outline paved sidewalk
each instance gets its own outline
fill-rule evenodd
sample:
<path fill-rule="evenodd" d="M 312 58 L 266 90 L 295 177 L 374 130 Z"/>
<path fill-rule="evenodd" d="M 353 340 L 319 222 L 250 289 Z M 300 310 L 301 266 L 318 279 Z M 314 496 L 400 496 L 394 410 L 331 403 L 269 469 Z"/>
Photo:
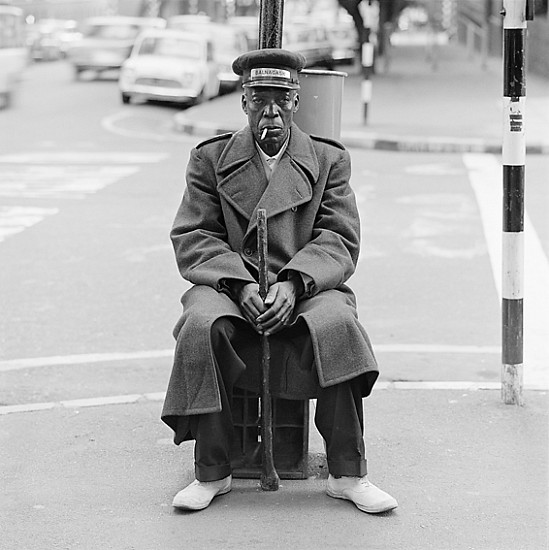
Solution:
<path fill-rule="evenodd" d="M 347 146 L 376 149 L 446 152 L 500 152 L 502 139 L 502 100 L 503 80 L 501 59 L 489 59 L 486 68 L 482 68 L 480 58 L 470 58 L 463 47 L 452 43 L 436 47 L 436 67 L 425 46 L 411 45 L 393 47 L 390 65 L 387 71 L 380 62 L 373 80 L 373 97 L 368 109 L 368 122 L 363 125 L 363 106 L 360 96 L 361 76 L 359 67 L 343 67 L 337 68 L 348 73 L 344 86 L 341 141 Z M 246 119 L 240 108 L 239 92 L 217 98 L 205 104 L 190 108 L 177 114 L 173 120 L 176 131 L 204 137 L 238 129 L 245 125 Z M 526 74 L 527 95 L 526 99 L 525 132 L 528 153 L 549 153 L 549 80 L 533 74 Z"/>
<path fill-rule="evenodd" d="M 161 402 L 139 402 L 131 404 L 40 411 L 0 416 L 0 462 L 2 466 L 3 489 L 0 501 L 0 549 L 5 550 L 150 550 L 297 549 L 301 550 L 348 549 L 397 550 L 540 550 L 548 549 L 547 526 L 548 498 L 547 393 L 526 391 L 524 408 L 503 405 L 497 391 L 378 389 L 365 401 L 367 453 L 371 480 L 398 498 L 399 508 L 392 512 L 375 516 L 360 512 L 351 503 L 327 497 L 324 480 L 282 481 L 278 492 L 261 492 L 256 480 L 235 479 L 232 492 L 216 499 L 206 511 L 191 513 L 177 512 L 170 506 L 174 494 L 192 479 L 192 442 L 176 447 L 171 442 L 171 432 L 159 420 Z"/>

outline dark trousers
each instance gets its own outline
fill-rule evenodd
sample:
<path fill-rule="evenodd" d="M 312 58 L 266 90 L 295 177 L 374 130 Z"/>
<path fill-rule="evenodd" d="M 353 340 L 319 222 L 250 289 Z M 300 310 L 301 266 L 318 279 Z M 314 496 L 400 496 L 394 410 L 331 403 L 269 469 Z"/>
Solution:
<path fill-rule="evenodd" d="M 190 417 L 190 429 L 192 437 L 196 439 L 195 450 L 195 475 L 199 481 L 213 481 L 221 479 L 231 474 L 230 456 L 234 430 L 232 421 L 231 400 L 234 385 L 244 366 L 233 345 L 236 328 L 233 322 L 228 319 L 220 319 L 212 326 L 212 340 L 222 404 L 222 411 L 217 413 L 203 414 Z M 326 451 L 329 472 L 335 476 L 362 476 L 367 473 L 363 435 L 363 412 L 360 388 L 354 381 L 350 380 L 327 388 L 320 388 L 317 397 L 315 423 L 326 444 Z"/>

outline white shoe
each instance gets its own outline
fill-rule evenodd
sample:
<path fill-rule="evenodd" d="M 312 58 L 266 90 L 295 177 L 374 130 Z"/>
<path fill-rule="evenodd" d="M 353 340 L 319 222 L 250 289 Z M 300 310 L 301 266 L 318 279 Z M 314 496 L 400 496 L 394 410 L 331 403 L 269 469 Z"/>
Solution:
<path fill-rule="evenodd" d="M 232 476 L 229 475 L 223 479 L 211 482 L 202 482 L 195 479 L 193 482 L 184 489 L 178 492 L 173 499 L 172 506 L 177 508 L 191 510 L 202 510 L 209 506 L 214 497 L 228 493 L 231 490 Z"/>
<path fill-rule="evenodd" d="M 384 512 L 397 508 L 398 504 L 394 498 L 370 482 L 366 476 L 360 477 L 354 477 L 344 476 L 339 478 L 335 478 L 330 474 L 328 478 L 327 487 L 327 494 L 334 498 L 338 498 L 352 501 L 360 510 L 372 514 Z"/>

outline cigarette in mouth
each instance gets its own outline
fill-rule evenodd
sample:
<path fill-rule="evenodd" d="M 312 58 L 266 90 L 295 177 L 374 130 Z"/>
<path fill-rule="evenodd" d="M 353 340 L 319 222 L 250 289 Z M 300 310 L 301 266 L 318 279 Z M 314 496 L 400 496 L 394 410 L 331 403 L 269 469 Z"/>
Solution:
<path fill-rule="evenodd" d="M 265 128 L 262 133 L 261 136 L 261 140 L 264 140 L 266 136 L 268 130 L 266 129 L 268 128 Z"/>

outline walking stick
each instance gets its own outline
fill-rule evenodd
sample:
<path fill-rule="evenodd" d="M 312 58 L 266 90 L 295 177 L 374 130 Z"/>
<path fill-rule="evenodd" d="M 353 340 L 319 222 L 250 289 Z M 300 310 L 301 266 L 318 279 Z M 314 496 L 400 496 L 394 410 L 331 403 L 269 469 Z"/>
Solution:
<path fill-rule="evenodd" d="M 273 453 L 273 431 L 272 400 L 270 392 L 270 346 L 268 336 L 261 334 L 262 353 L 261 414 L 261 439 L 262 457 L 261 488 L 266 491 L 276 491 L 279 487 L 279 477 L 275 469 Z M 259 281 L 259 294 L 264 302 L 268 291 L 267 237 L 267 222 L 265 209 L 258 209 L 257 215 L 258 235 Z"/>

